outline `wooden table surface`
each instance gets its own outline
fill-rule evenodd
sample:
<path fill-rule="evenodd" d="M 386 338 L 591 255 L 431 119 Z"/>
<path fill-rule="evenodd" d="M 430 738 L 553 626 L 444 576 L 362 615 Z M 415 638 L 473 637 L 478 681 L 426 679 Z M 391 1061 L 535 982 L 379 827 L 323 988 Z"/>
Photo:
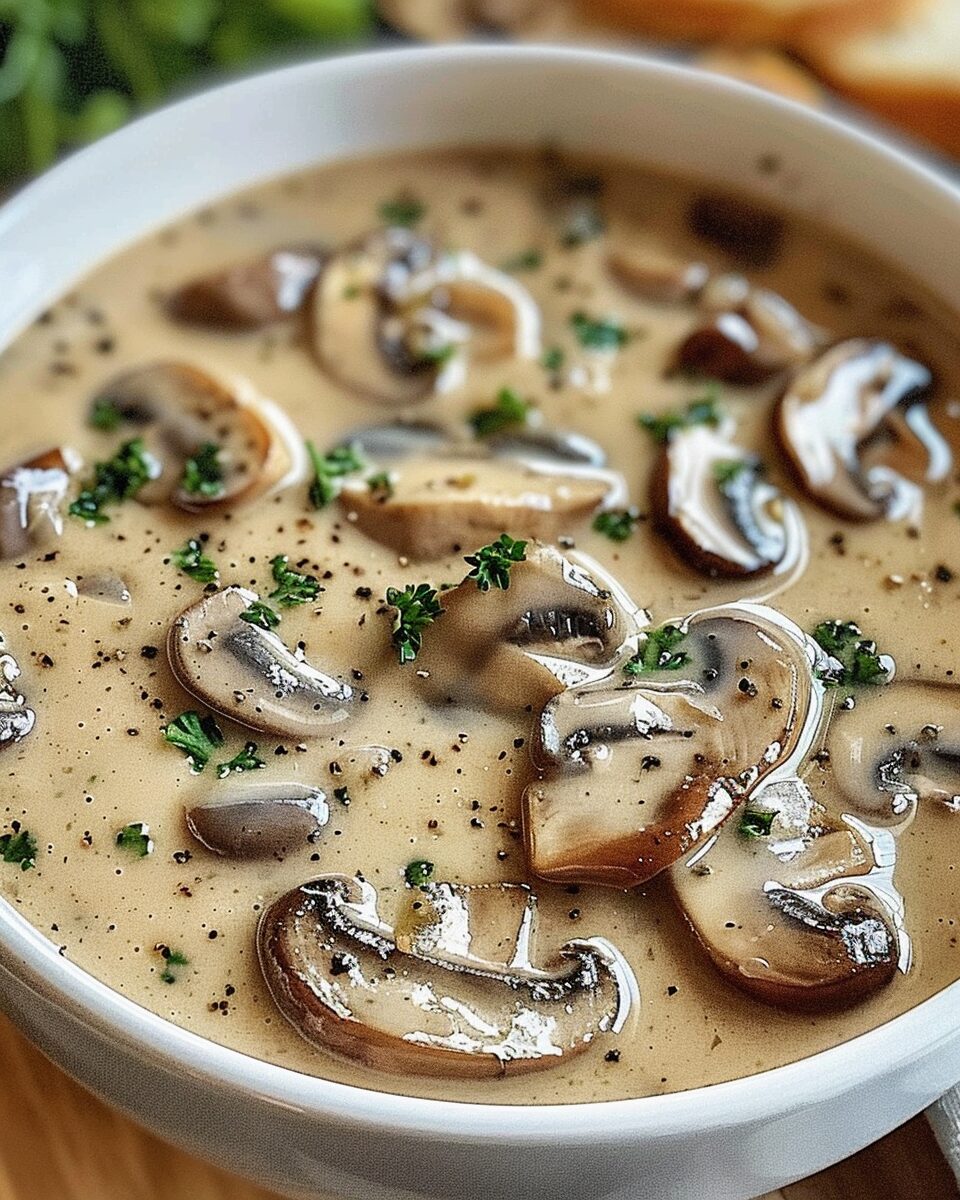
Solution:
<path fill-rule="evenodd" d="M 0 1019 L 0 1200 L 275 1200 L 272 1194 L 235 1178 L 162 1143 L 92 1097 L 39 1054 L 4 1018 Z M 762 1200 L 958 1200 L 960 1194 L 923 1118 L 918 1118 L 874 1146 L 834 1168 L 766 1197 Z"/>

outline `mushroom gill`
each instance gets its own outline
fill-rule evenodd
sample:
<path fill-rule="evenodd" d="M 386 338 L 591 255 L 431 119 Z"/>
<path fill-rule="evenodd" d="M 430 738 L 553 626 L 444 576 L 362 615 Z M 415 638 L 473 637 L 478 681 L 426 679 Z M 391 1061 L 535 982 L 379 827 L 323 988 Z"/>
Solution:
<path fill-rule="evenodd" d="M 567 689 L 548 702 L 540 716 L 533 756 L 541 777 L 524 792 L 524 829 L 529 863 L 535 875 L 559 882 L 595 883 L 618 887 L 639 886 L 695 847 L 716 830 L 762 780 L 785 771 L 808 750 L 821 718 L 823 686 L 812 674 L 817 649 L 796 626 L 771 609 L 745 603 L 704 610 L 677 624 L 650 631 L 632 665 L 639 673 Z M 649 655 L 670 631 L 670 655 Z"/>
<path fill-rule="evenodd" d="M 264 977 L 277 1006 L 298 1032 L 321 1049 L 366 1067 L 398 1074 L 469 1078 L 495 1077 L 549 1068 L 583 1051 L 601 1034 L 622 1030 L 637 993 L 632 973 L 619 953 L 601 938 L 566 942 L 546 967 L 534 966 L 530 957 L 536 898 L 524 886 L 430 884 L 413 892 L 393 928 L 380 916 L 377 892 L 364 880 L 332 875 L 309 882 L 280 897 L 264 914 L 258 930 L 258 949 Z"/>

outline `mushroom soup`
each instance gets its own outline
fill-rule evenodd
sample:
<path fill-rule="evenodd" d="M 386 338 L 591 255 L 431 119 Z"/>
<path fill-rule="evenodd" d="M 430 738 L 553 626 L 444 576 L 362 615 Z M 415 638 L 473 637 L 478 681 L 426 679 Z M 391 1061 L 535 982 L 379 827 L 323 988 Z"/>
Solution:
<path fill-rule="evenodd" d="M 960 713 L 950 621 L 960 593 L 956 469 L 959 346 L 956 321 L 916 285 L 821 229 L 636 167 L 499 152 L 428 154 L 338 165 L 269 184 L 180 221 L 111 260 L 36 321 L 0 359 L 5 411 L 0 521 L 3 644 L 0 731 L 7 782 L 0 877 L 3 894 L 71 959 L 125 995 L 198 1034 L 285 1066 L 375 1088 L 488 1102 L 575 1102 L 661 1093 L 737 1077 L 813 1053 L 895 1016 L 957 978 Z"/>

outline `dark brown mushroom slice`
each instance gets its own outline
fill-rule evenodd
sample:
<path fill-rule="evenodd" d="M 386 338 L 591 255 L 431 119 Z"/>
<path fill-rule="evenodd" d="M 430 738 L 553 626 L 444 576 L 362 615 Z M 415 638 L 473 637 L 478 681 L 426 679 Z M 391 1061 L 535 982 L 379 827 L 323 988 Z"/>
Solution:
<path fill-rule="evenodd" d="M 776 213 L 760 207 L 742 197 L 723 193 L 707 193 L 698 197 L 691 206 L 688 215 L 689 224 L 693 233 L 728 253 L 745 266 L 760 268 L 772 266 L 779 258 L 785 236 L 786 228 L 783 217 Z"/>
<path fill-rule="evenodd" d="M 205 597 L 179 615 L 170 628 L 167 643 L 169 662 L 180 683 L 206 706 L 250 728 L 273 735 L 300 738 L 320 736 L 328 732 L 331 725 L 347 720 L 355 695 L 351 686 L 317 669 L 290 651 L 276 634 L 244 619 L 243 615 L 258 599 L 255 593 L 233 585 Z"/>
<path fill-rule="evenodd" d="M 7 651 L 5 641 L 0 633 L 0 751 L 20 742 L 33 731 L 36 721 L 36 714 L 27 704 L 17 685 L 21 672 L 19 665 L 15 657 Z"/>
<path fill-rule="evenodd" d="M 64 503 L 71 479 L 81 469 L 80 457 L 68 447 L 57 446 L 10 468 L 0 478 L 0 558 L 11 558 L 26 554 L 32 547 L 44 544 L 59 536 L 62 531 Z"/>
<path fill-rule="evenodd" d="M 696 569 L 710 576 L 737 577 L 756 576 L 798 561 L 806 548 L 806 530 L 799 508 L 766 479 L 760 459 L 730 440 L 725 430 L 700 425 L 675 431 L 663 448 L 652 480 L 651 501 L 656 524 L 670 546 Z"/>
<path fill-rule="evenodd" d="M 169 361 L 132 369 L 111 380 L 99 389 L 94 401 L 112 403 L 124 421 L 139 429 L 148 440 L 153 440 L 163 468 L 160 477 L 139 491 L 137 498 L 146 503 L 171 501 L 187 511 L 204 512 L 256 497 L 279 484 L 293 466 L 292 439 L 280 429 L 281 415 L 259 399 L 240 397 L 235 391 L 207 372 L 188 363 Z M 187 491 L 182 484 L 185 462 L 207 444 L 215 445 L 224 476 L 222 487 L 209 495 Z"/>
<path fill-rule="evenodd" d="M 167 300 L 167 310 L 172 318 L 182 323 L 219 331 L 249 331 L 261 329 L 291 316 L 301 309 L 322 267 L 326 253 L 320 246 L 293 245 L 279 247 L 255 258 L 193 280 L 177 289 Z"/>
<path fill-rule="evenodd" d="M 814 648 L 799 629 L 776 612 L 757 605 L 727 605 L 697 613 L 677 628 L 686 630 L 678 669 L 652 672 L 627 681 L 623 676 L 563 691 L 547 703 L 540 718 L 532 755 L 542 778 L 528 786 L 524 798 L 524 828 L 530 869 L 538 876 L 558 882 L 630 887 L 642 884 L 712 835 L 761 781 L 807 750 L 821 718 L 823 689 L 813 674 Z"/>
<path fill-rule="evenodd" d="M 317 787 L 291 782 L 239 783 L 224 787 L 224 797 L 212 802 L 192 806 L 186 813 L 187 826 L 194 837 L 208 849 L 221 856 L 246 860 L 268 857 L 279 857 L 312 844 L 329 819 L 329 808 L 325 792 Z"/>
<path fill-rule="evenodd" d="M 458 1078 L 499 1077 L 550 1068 L 587 1049 L 601 1035 L 623 1029 L 637 991 L 632 974 L 617 950 L 601 939 L 567 942 L 545 969 L 532 965 L 528 955 L 533 916 L 532 897 L 524 889 L 518 893 L 528 901 L 503 954 L 494 961 L 483 952 L 497 951 L 496 931 L 505 928 L 496 911 L 502 901 L 508 918 L 516 916 L 515 888 L 502 884 L 480 889 L 431 884 L 415 893 L 418 910 L 400 916 L 395 929 L 380 916 L 377 892 L 363 880 L 328 875 L 286 893 L 265 912 L 258 929 L 258 950 L 264 976 L 276 1005 L 299 1033 L 318 1047 L 352 1063 L 395 1074 Z M 483 894 L 484 923 L 474 925 L 471 912 Z M 482 928 L 482 945 L 474 946 L 474 929 Z"/>
<path fill-rule="evenodd" d="M 538 708 L 564 688 L 608 674 L 622 656 L 624 646 L 638 633 L 644 618 L 619 586 L 594 564 L 582 564 L 566 557 L 549 545 L 533 544 L 527 547 L 526 560 L 511 567 L 509 589 L 494 596 L 481 593 L 472 579 L 442 593 L 443 619 L 435 623 L 418 656 L 418 666 L 425 674 L 422 691 L 435 702 L 445 704 L 451 701 L 501 712 L 532 706 Z"/>
<path fill-rule="evenodd" d="M 652 303 L 680 303 L 695 300 L 705 287 L 710 276 L 710 270 L 705 263 L 681 259 L 649 246 L 617 247 L 607 256 L 607 268 L 615 280 L 626 290 L 641 300 Z"/>
<path fill-rule="evenodd" d="M 678 904 L 698 939 L 717 968 L 734 985 L 763 1002 L 790 1009 L 816 1011 L 855 1004 L 890 983 L 898 971 L 910 969 L 910 943 L 903 926 L 903 901 L 893 884 L 895 841 L 889 833 L 852 821 L 841 821 L 822 812 L 811 829 L 785 843 L 773 837 L 745 837 L 734 821 L 721 831 L 713 847 L 690 863 L 677 863 L 670 876 Z"/>
<path fill-rule="evenodd" d="M 103 572 L 76 579 L 77 595 L 111 605 L 125 606 L 130 604 L 132 597 L 129 587 L 123 578 L 112 572 Z"/>
<path fill-rule="evenodd" d="M 927 481 L 930 464 L 936 459 L 940 476 L 951 460 L 946 445 L 928 422 L 917 422 L 910 409 L 921 404 L 932 383 L 929 370 L 881 340 L 853 339 L 838 343 L 794 375 L 778 405 L 774 424 L 781 444 L 804 489 L 821 506 L 849 520 L 864 521 L 913 515 L 919 493 L 916 483 Z"/>

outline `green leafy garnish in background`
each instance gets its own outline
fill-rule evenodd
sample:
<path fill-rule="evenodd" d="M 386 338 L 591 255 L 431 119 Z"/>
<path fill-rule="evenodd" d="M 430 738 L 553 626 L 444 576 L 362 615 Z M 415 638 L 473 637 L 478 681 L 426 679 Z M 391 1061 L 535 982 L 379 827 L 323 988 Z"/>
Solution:
<path fill-rule="evenodd" d="M 666 444 L 675 431 L 698 425 L 713 427 L 718 426 L 723 416 L 716 393 L 710 392 L 703 397 L 691 402 L 682 410 L 670 410 L 657 414 L 638 414 L 637 419 L 638 424 L 649 433 L 658 444 Z"/>
<path fill-rule="evenodd" d="M 491 436 L 526 423 L 534 406 L 512 389 L 505 387 L 498 392 L 493 406 L 475 409 L 467 419 L 477 438 Z"/>
<path fill-rule="evenodd" d="M 95 464 L 94 476 L 81 491 L 69 507 L 69 513 L 84 520 L 88 525 L 107 523 L 110 519 L 102 510 L 108 504 L 117 504 L 136 495 L 141 488 L 158 474 L 159 466 L 146 450 L 144 443 L 140 438 L 123 443 L 111 460 Z"/>
<path fill-rule="evenodd" d="M 598 513 L 592 524 L 592 528 L 615 542 L 624 542 L 633 534 L 639 515 L 636 509 L 631 508 L 620 510 L 609 510 Z"/>
<path fill-rule="evenodd" d="M 220 447 L 211 442 L 204 442 L 185 463 L 182 484 L 183 490 L 192 495 L 200 495 L 213 500 L 222 495 L 225 487 L 223 466 L 220 461 Z"/>
<path fill-rule="evenodd" d="M 314 478 L 308 489 L 308 496 L 311 506 L 315 509 L 321 509 L 334 500 L 341 489 L 343 477 L 364 468 L 365 464 L 356 450 L 350 446 L 340 446 L 325 454 L 321 454 L 312 441 L 306 441 L 305 446 L 314 471 Z"/>
<path fill-rule="evenodd" d="M 581 310 L 571 315 L 570 323 L 576 336 L 582 347 L 589 350 L 610 352 L 619 350 L 627 343 L 630 335 L 618 320 L 611 318 L 592 318 Z"/>
<path fill-rule="evenodd" d="M 123 827 L 116 835 L 116 845 L 122 849 L 138 857 L 145 857 L 152 853 L 154 844 L 149 835 L 149 826 L 143 822 L 134 822 Z"/>

